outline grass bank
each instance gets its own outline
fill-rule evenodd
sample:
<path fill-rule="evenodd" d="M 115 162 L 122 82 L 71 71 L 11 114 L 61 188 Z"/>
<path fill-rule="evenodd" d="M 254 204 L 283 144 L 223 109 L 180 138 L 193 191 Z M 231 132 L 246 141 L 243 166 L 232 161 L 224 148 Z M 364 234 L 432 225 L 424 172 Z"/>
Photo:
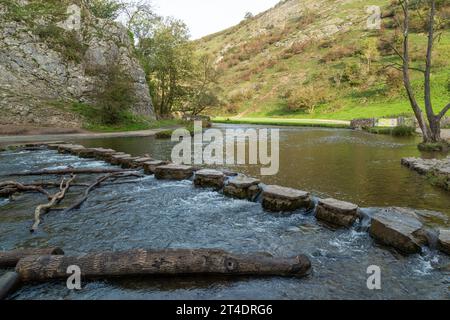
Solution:
<path fill-rule="evenodd" d="M 285 126 L 311 127 L 330 128 L 350 128 L 350 121 L 332 120 L 310 119 L 267 118 L 263 117 L 259 118 L 237 118 L 217 117 L 212 119 L 213 123 L 232 124 L 243 124 L 262 125 Z"/>

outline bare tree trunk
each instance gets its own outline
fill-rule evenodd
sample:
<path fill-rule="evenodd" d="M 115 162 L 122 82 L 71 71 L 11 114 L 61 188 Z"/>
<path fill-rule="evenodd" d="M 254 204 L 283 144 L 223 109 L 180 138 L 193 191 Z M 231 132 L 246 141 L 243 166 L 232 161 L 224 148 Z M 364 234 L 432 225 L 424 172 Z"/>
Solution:
<path fill-rule="evenodd" d="M 291 258 L 273 258 L 265 254 L 251 255 L 239 255 L 231 254 L 221 250 L 208 249 L 190 250 L 181 249 L 177 250 L 160 250 L 153 251 L 137 250 L 113 253 L 107 253 L 91 254 L 79 257 L 50 256 L 36 257 L 28 257 L 19 261 L 16 270 L 23 282 L 44 281 L 56 279 L 63 279 L 67 277 L 68 266 L 75 265 L 80 267 L 82 279 L 140 276 L 171 276 L 204 275 L 255 276 L 275 276 L 302 277 L 309 273 L 311 266 L 309 259 L 302 255 Z"/>
<path fill-rule="evenodd" d="M 18 274 L 15 272 L 8 272 L 0 278 L 0 300 L 4 299 L 9 295 L 18 287 L 20 282 L 20 278 Z"/>
<path fill-rule="evenodd" d="M 24 258 L 28 256 L 33 256 L 56 255 L 63 255 L 64 251 L 59 248 L 45 248 L 41 249 L 36 249 L 15 250 L 11 251 L 0 251 L 0 268 L 14 268 L 19 261 L 19 260 Z"/>
<path fill-rule="evenodd" d="M 410 76 L 410 68 L 409 45 L 409 23 L 410 19 L 409 10 L 409 0 L 400 1 L 404 14 L 403 37 L 403 54 L 402 58 L 403 62 L 403 75 L 404 85 L 412 108 L 421 129 L 423 136 L 424 142 L 431 142 L 431 132 L 429 127 L 426 122 L 421 109 L 417 102 L 411 83 Z"/>

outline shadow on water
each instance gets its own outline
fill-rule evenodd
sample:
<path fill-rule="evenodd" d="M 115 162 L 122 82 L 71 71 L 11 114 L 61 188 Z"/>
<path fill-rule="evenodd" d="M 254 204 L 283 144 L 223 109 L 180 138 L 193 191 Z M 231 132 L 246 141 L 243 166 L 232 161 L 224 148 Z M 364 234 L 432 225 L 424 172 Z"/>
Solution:
<path fill-rule="evenodd" d="M 194 188 L 191 181 L 157 181 L 150 175 L 131 185 L 105 186 L 95 190 L 81 209 L 68 214 L 53 212 L 46 216 L 39 231 L 31 236 L 29 232 L 34 207 L 46 200 L 44 196 L 26 194 L 11 200 L 0 200 L 0 250 L 28 247 L 61 246 L 69 256 L 96 251 L 111 251 L 141 248 L 217 248 L 243 254 L 259 252 L 266 252 L 276 257 L 294 256 L 303 253 L 310 257 L 313 265 L 313 274 L 305 279 L 287 278 L 161 278 L 132 279 L 83 283 L 83 291 L 68 291 L 64 281 L 25 286 L 10 298 L 17 299 L 364 299 L 448 299 L 450 279 L 447 270 L 450 258 L 434 250 L 427 250 L 423 254 L 405 257 L 376 245 L 365 231 L 358 229 L 333 231 L 318 223 L 312 214 L 299 211 L 292 215 L 284 216 L 270 215 L 263 211 L 260 204 L 226 198 L 220 193 Z M 277 176 L 263 178 L 264 182 L 296 187 L 345 200 L 353 200 L 367 207 L 393 205 L 420 208 L 444 212 L 440 219 L 432 222 L 443 225 L 450 206 L 449 197 L 399 165 L 399 159 L 404 156 L 417 155 L 414 141 L 367 135 L 343 130 L 283 129 L 281 136 L 281 170 Z M 27 169 L 54 168 L 69 165 L 80 167 L 108 166 L 102 162 L 81 159 L 51 151 L 32 152 L 6 152 L 0 154 L 0 174 Z M 158 158 L 166 159 L 170 156 L 171 142 L 148 138 L 129 138 L 97 141 L 82 141 L 84 145 L 110 147 L 137 155 L 149 153 Z M 382 270 L 382 291 L 367 290 L 367 267 L 377 264 Z M 82 190 L 74 188 L 60 206 L 65 206 L 78 196 Z M 241 168 L 247 173 L 255 175 L 260 171 L 256 168 Z M 430 211 L 424 211 L 424 215 L 437 219 Z M 82 177 L 81 181 L 90 181 L 93 177 Z M 32 177 L 23 177 L 20 181 L 31 181 Z M 51 181 L 57 177 L 40 177 Z"/>

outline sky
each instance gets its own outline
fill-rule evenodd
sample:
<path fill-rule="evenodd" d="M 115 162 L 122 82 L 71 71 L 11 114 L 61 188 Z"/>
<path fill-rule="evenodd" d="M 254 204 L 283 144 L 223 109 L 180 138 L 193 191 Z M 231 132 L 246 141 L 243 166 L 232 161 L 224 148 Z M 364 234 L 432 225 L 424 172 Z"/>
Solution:
<path fill-rule="evenodd" d="M 183 20 L 188 26 L 191 32 L 192 39 L 197 39 L 212 33 L 220 31 L 237 24 L 242 20 L 247 12 L 257 14 L 266 10 L 272 7 L 280 1 L 278 0 L 151 0 L 154 9 L 159 15 L 166 16 L 171 16 Z"/>

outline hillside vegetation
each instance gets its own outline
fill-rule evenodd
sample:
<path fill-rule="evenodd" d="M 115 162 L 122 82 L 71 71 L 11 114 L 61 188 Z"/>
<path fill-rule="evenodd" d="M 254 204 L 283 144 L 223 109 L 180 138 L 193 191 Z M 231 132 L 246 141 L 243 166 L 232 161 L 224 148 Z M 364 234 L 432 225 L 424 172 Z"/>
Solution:
<path fill-rule="evenodd" d="M 356 118 L 393 116 L 411 114 L 412 112 L 404 91 L 401 72 L 388 66 L 399 59 L 389 45 L 398 45 L 400 40 L 396 25 L 395 7 L 388 0 L 372 0 L 370 4 L 382 7 L 382 26 L 380 30 L 368 30 L 367 25 L 367 2 L 363 0 L 302 0 L 286 0 L 271 9 L 256 16 L 245 19 L 238 25 L 222 32 L 205 37 L 197 42 L 200 53 L 213 55 L 219 75 L 218 82 L 221 88 L 221 106 L 210 111 L 215 116 L 312 118 L 350 120 Z M 436 108 L 443 108 L 450 100 L 450 3 L 442 0 L 439 4 L 440 37 L 436 44 L 432 82 L 433 97 Z M 426 39 L 425 26 L 419 14 L 413 15 L 411 40 L 413 52 L 412 63 L 416 68 L 424 65 Z M 413 85 L 418 92 L 422 92 L 423 77 L 422 73 L 413 73 Z"/>

